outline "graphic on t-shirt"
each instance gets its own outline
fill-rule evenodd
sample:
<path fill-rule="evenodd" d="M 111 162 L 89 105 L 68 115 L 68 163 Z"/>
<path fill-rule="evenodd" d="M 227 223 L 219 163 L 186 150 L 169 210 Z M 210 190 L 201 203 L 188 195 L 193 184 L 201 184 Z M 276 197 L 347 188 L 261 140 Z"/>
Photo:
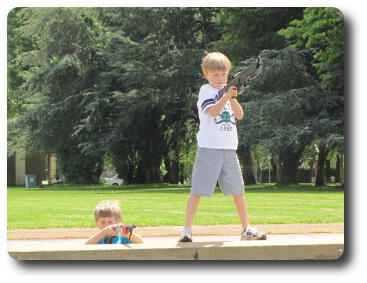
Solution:
<path fill-rule="evenodd" d="M 220 115 L 216 116 L 214 120 L 215 124 L 221 124 L 220 129 L 220 131 L 230 132 L 234 130 L 233 129 L 232 125 L 236 125 L 236 120 L 235 122 L 234 114 L 231 110 L 231 112 L 227 111 L 229 109 L 224 108 L 223 112 Z M 232 114 L 230 113 L 232 112 Z"/>
<path fill-rule="evenodd" d="M 232 123 L 234 125 L 236 124 L 235 121 L 236 120 L 232 121 L 231 118 L 234 117 L 234 113 L 232 113 L 232 115 L 227 111 L 223 111 L 221 114 L 215 117 L 215 123 L 218 124 L 225 122 L 226 123 Z"/>
<path fill-rule="evenodd" d="M 236 121 L 234 117 L 234 113 L 233 113 L 230 105 L 228 104 L 226 104 L 221 114 L 220 114 L 214 118 L 214 122 L 217 124 L 222 124 L 221 127 L 221 131 L 232 131 L 233 129 L 231 125 L 236 125 Z M 217 93 L 215 99 L 217 102 L 219 98 Z"/>

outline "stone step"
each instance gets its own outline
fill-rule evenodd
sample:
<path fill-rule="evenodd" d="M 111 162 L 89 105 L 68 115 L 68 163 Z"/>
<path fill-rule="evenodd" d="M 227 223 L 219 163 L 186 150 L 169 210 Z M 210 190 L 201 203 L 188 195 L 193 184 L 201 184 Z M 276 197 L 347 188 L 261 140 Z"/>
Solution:
<path fill-rule="evenodd" d="M 344 253 L 344 234 L 321 234 L 303 234 L 269 235 L 267 240 L 261 241 L 239 241 L 239 236 L 204 236 L 194 237 L 194 243 L 177 243 L 177 237 L 155 238 L 145 238 L 145 244 L 111 245 L 83 245 L 86 239 L 70 240 L 54 240 L 8 241 L 8 252 L 11 257 L 17 260 L 332 260 L 339 259 Z"/>

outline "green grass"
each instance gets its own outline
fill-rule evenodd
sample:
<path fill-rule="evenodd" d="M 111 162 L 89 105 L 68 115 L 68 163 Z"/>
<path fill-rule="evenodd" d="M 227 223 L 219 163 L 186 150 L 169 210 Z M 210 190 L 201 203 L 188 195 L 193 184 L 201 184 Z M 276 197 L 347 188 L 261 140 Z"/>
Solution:
<path fill-rule="evenodd" d="M 124 223 L 142 226 L 170 226 L 183 225 L 185 215 L 186 203 L 189 193 L 190 187 L 186 186 L 159 184 L 150 184 L 148 185 L 131 185 L 118 188 L 104 185 L 84 186 L 55 185 L 50 187 L 27 189 L 23 187 L 8 188 L 7 194 L 8 212 L 8 229 L 33 228 L 78 227 L 94 227 L 93 210 L 98 202 L 105 199 L 119 199 L 121 203 Z M 338 186 L 315 187 L 310 184 L 305 184 L 282 187 L 271 184 L 262 184 L 246 187 L 246 197 L 251 224 L 280 223 L 319 223 L 344 222 L 344 191 L 342 187 Z M 212 198 L 203 197 L 193 225 L 230 224 L 240 224 L 231 196 L 224 196 L 218 187 Z"/>

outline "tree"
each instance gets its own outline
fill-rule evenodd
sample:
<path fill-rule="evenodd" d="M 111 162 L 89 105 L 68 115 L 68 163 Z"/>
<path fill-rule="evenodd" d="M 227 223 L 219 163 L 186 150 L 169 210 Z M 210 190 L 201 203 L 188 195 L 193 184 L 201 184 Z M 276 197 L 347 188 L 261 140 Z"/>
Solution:
<path fill-rule="evenodd" d="M 27 152 L 56 153 L 60 170 L 67 182 L 78 183 L 97 183 L 102 167 L 100 152 L 83 151 L 79 147 L 85 137 L 74 135 L 74 127 L 83 119 L 85 103 L 91 98 L 88 94 L 93 87 L 92 83 L 98 71 L 98 59 L 92 48 L 97 30 L 93 24 L 91 17 L 75 8 L 29 8 L 21 10 L 21 17 L 25 17 L 24 24 L 18 28 L 23 38 L 34 42 L 34 48 L 17 56 L 16 61 L 20 69 L 27 70 L 22 73 L 23 82 L 18 89 L 24 102 L 25 111 L 15 122 L 19 134 L 25 138 L 25 147 Z"/>
<path fill-rule="evenodd" d="M 13 122 L 25 111 L 25 100 L 18 88 L 24 83 L 21 73 L 28 71 L 27 67 L 17 64 L 16 59 L 21 53 L 33 50 L 35 42 L 30 39 L 27 39 L 21 36 L 19 29 L 24 23 L 25 19 L 21 15 L 22 8 L 15 8 L 9 12 L 7 19 L 7 94 L 7 106 L 8 128 L 8 144 L 7 149 L 9 157 L 16 151 L 21 149 L 21 140 L 14 138 L 17 134 L 18 131 Z"/>
<path fill-rule="evenodd" d="M 221 40 L 215 43 L 216 47 L 229 56 L 235 65 L 247 58 L 258 55 L 262 50 L 271 49 L 277 50 L 286 47 L 287 43 L 285 39 L 276 32 L 281 29 L 287 27 L 290 21 L 302 18 L 303 12 L 303 8 L 278 8 L 261 7 L 257 8 L 222 8 L 217 16 L 222 24 L 222 36 Z"/>
<path fill-rule="evenodd" d="M 196 105 L 198 88 L 205 82 L 200 71 L 201 59 L 206 51 L 214 49 L 224 51 L 232 60 L 235 66 L 246 66 L 263 48 L 264 72 L 239 99 L 245 108 L 246 120 L 239 122 L 239 156 L 245 166 L 245 180 L 247 184 L 255 182 L 251 161 L 255 147 L 273 158 L 271 164 L 279 170 L 279 183 L 296 182 L 294 175 L 305 145 L 317 143 L 318 147 L 337 148 L 342 145 L 342 116 L 339 112 L 343 97 L 335 94 L 340 93 L 340 85 L 334 84 L 339 67 L 332 51 L 325 64 L 321 55 L 314 58 L 314 67 L 308 63 L 312 49 L 301 48 L 301 52 L 285 47 L 287 40 L 275 31 L 289 26 L 290 20 L 303 18 L 302 8 L 171 8 L 17 8 L 9 15 L 9 112 L 11 116 L 9 126 L 12 140 L 23 141 L 28 152 L 56 153 L 61 170 L 69 182 L 97 182 L 104 160 L 109 160 L 127 183 L 162 182 L 178 183 L 183 180 L 191 161 L 198 121 Z M 339 38 L 339 33 L 335 29 L 327 38 Z M 326 68 L 330 58 L 334 60 L 333 69 Z M 322 86 L 322 89 L 313 78 L 314 74 Z"/>
<path fill-rule="evenodd" d="M 89 114 L 78 127 L 78 131 L 92 135 L 93 125 L 87 125 L 91 122 L 104 126 L 101 130 L 97 144 L 104 144 L 111 159 L 118 172 L 129 182 L 142 183 L 163 181 L 160 169 L 163 159 L 167 173 L 163 177 L 166 182 L 178 183 L 180 178 L 180 157 L 186 154 L 193 142 L 193 135 L 197 126 L 196 103 L 196 92 L 202 82 L 199 70 L 201 58 L 204 52 L 201 48 L 207 44 L 213 37 L 212 31 L 214 27 L 212 20 L 214 9 L 196 8 L 121 8 L 117 9 L 99 9 L 99 18 L 105 28 L 97 53 L 102 57 L 105 66 L 99 77 L 98 90 L 103 98 L 97 104 L 95 95 L 90 104 L 90 109 L 101 107 L 111 115 L 99 115 L 97 121 Z M 83 146 L 89 146 L 87 141 Z"/>
<path fill-rule="evenodd" d="M 319 115 L 318 132 L 316 141 L 319 147 L 319 163 L 316 184 L 321 186 L 325 184 L 323 173 L 325 157 L 330 150 L 337 149 L 344 152 L 344 27 L 343 16 L 341 12 L 334 8 L 306 8 L 302 19 L 292 21 L 289 27 L 279 31 L 279 34 L 284 36 L 292 41 L 293 46 L 302 49 L 310 49 L 312 56 L 312 65 L 316 71 L 316 75 L 324 92 L 323 105 Z"/>
<path fill-rule="evenodd" d="M 265 63 L 262 75 L 256 78 L 240 98 L 243 104 L 247 118 L 239 123 L 240 134 L 240 144 L 252 143 L 256 142 L 265 147 L 266 151 L 277 159 L 277 183 L 282 184 L 297 183 L 297 171 L 303 151 L 313 138 L 312 128 L 316 117 L 320 110 L 319 100 L 321 93 L 317 83 L 307 73 L 303 55 L 295 49 L 289 47 L 278 51 L 270 50 L 263 51 L 261 55 Z M 255 57 L 243 63 L 253 62 Z"/>
<path fill-rule="evenodd" d="M 215 46 L 229 56 L 234 64 L 237 65 L 246 58 L 259 55 L 260 51 L 267 49 L 280 49 L 286 47 L 286 42 L 283 37 L 277 34 L 278 30 L 287 26 L 291 20 L 302 17 L 303 8 L 222 8 L 218 15 L 219 20 L 222 25 L 221 28 L 222 38 L 214 44 Z M 253 170 L 253 162 L 252 153 L 254 146 L 256 146 L 257 141 L 250 136 L 245 134 L 247 138 L 240 138 L 240 144 L 238 149 L 238 153 L 243 167 L 243 171 L 244 179 L 246 184 L 256 184 L 256 179 Z"/>

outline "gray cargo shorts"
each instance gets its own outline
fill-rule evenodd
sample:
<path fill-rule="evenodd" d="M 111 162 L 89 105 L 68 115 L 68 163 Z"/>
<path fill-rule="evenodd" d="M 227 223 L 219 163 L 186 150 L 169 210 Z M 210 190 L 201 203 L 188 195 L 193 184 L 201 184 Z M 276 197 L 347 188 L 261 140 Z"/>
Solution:
<path fill-rule="evenodd" d="M 218 180 L 221 189 L 224 195 L 239 195 L 244 193 L 244 184 L 241 170 L 238 158 L 235 150 L 221 149 L 214 149 L 202 148 L 198 147 L 196 154 L 196 159 L 193 167 L 192 176 L 192 187 L 190 193 L 202 196 L 212 196 Z"/>

